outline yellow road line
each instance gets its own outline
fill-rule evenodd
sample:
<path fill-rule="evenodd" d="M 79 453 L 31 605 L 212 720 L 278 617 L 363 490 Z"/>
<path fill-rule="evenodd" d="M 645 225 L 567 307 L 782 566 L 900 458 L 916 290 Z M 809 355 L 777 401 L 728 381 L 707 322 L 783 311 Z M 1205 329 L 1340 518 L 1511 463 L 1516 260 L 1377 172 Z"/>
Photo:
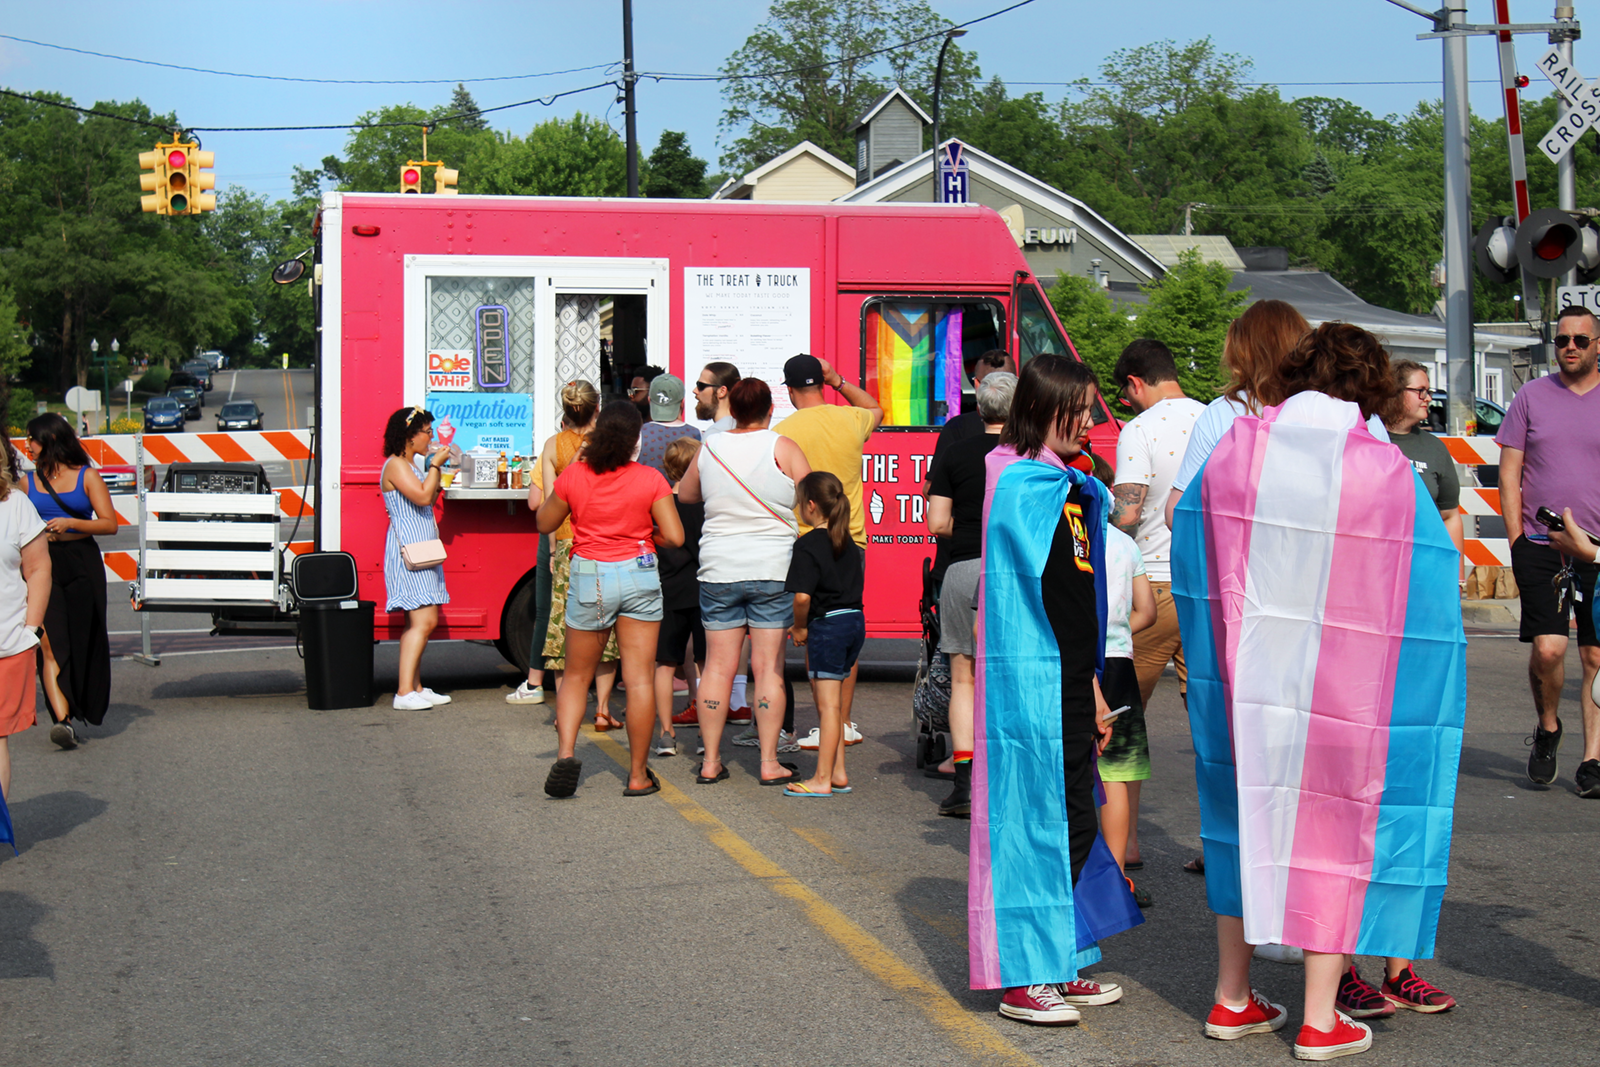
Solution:
<path fill-rule="evenodd" d="M 286 411 L 286 428 L 292 430 L 297 428 L 290 379 L 288 371 L 284 370 L 282 374 Z"/>
<path fill-rule="evenodd" d="M 947 1032 L 964 1049 L 989 1061 L 1027 1067 L 1038 1067 L 1037 1062 L 997 1033 L 992 1027 L 977 1019 L 951 995 L 900 960 L 890 949 L 730 829 L 727 825 L 668 781 L 661 780 L 661 797 L 729 857 L 754 876 L 764 880 L 773 891 L 795 902 L 812 924 L 838 944 L 863 969 L 916 1005 L 934 1024 Z M 627 750 L 617 742 L 586 727 L 584 731 L 599 748 L 624 769 L 630 765 Z"/>

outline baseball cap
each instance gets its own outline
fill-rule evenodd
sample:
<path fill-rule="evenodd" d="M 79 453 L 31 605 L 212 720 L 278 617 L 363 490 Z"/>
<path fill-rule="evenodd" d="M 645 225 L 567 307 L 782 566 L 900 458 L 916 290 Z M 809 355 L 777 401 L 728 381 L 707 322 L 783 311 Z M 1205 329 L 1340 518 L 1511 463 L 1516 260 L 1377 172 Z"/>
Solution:
<path fill-rule="evenodd" d="M 823 385 L 823 373 L 820 361 L 810 354 L 799 354 L 787 360 L 784 366 L 784 382 L 786 386 L 800 388 Z"/>
<path fill-rule="evenodd" d="M 652 419 L 658 421 L 673 421 L 681 416 L 684 397 L 684 384 L 678 377 L 670 374 L 661 374 L 651 381 L 649 387 L 649 400 Z"/>

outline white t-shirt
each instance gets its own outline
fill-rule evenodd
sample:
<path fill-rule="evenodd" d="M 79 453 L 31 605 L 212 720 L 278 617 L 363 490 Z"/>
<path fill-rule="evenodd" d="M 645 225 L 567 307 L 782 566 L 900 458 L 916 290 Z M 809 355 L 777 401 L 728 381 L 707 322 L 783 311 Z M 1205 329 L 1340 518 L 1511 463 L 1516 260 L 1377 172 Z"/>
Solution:
<path fill-rule="evenodd" d="M 1243 404 L 1223 395 L 1212 401 L 1196 421 L 1190 433 L 1190 444 L 1171 486 L 1173 490 L 1184 494 L 1206 460 L 1236 419 L 1248 411 Z M 1367 420 L 1368 430 L 1379 440 L 1389 444 L 1390 438 L 1381 419 L 1375 414 Z"/>
<path fill-rule="evenodd" d="M 1165 509 L 1174 478 L 1188 450 L 1192 426 L 1206 409 L 1200 402 L 1184 397 L 1161 400 L 1142 412 L 1122 428 L 1117 444 L 1116 483 L 1143 485 L 1148 489 L 1141 511 L 1135 540 L 1153 582 L 1171 581 L 1170 560 L 1171 536 L 1165 522 Z"/>
<path fill-rule="evenodd" d="M 21 549 L 46 531 L 46 526 L 27 494 L 19 488 L 14 488 L 7 498 L 0 502 L 0 659 L 29 651 L 39 643 L 32 631 L 26 627 L 27 587 L 21 569 Z"/>
<path fill-rule="evenodd" d="M 1130 622 L 1132 599 L 1132 583 L 1136 576 L 1146 575 L 1146 568 L 1134 539 L 1108 523 L 1105 556 L 1107 603 L 1107 618 L 1106 657 L 1133 658 L 1133 643 Z"/>

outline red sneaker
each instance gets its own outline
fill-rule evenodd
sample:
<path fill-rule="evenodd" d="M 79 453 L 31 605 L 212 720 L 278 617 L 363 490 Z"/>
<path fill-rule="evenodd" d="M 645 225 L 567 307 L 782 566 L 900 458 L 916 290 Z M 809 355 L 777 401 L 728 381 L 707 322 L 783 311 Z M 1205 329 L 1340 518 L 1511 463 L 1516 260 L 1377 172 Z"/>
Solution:
<path fill-rule="evenodd" d="M 1084 979 L 1077 979 L 1070 982 L 1058 983 L 1056 987 L 1061 997 L 1066 1003 L 1076 1006 L 1095 1006 L 1113 1003 L 1121 999 L 1124 990 L 1116 983 L 1103 984 Z"/>
<path fill-rule="evenodd" d="M 1234 1040 L 1251 1034 L 1275 1032 L 1283 1027 L 1287 1020 L 1287 1013 L 1283 1006 L 1271 1003 L 1259 992 L 1252 988 L 1249 1003 L 1239 1008 L 1232 1008 L 1220 1002 L 1214 1005 L 1206 1021 L 1204 1031 L 1206 1036 L 1223 1040 Z"/>
<path fill-rule="evenodd" d="M 1407 967 L 1395 978 L 1384 981 L 1382 993 L 1392 1005 L 1423 1013 L 1436 1013 L 1449 1010 L 1457 1004 L 1455 999 L 1416 975 L 1413 968 Z"/>
<path fill-rule="evenodd" d="M 1302 1026 L 1293 1049 L 1294 1058 L 1305 1060 L 1327 1060 L 1366 1052 L 1372 1045 L 1372 1032 L 1367 1024 L 1354 1022 L 1342 1012 L 1336 1012 L 1335 1024 L 1329 1032 L 1317 1030 L 1308 1025 Z"/>
<path fill-rule="evenodd" d="M 1395 1007 L 1385 995 L 1361 978 L 1353 964 L 1347 970 L 1336 996 L 1336 1007 L 1354 1019 L 1391 1017 L 1395 1012 Z"/>
<path fill-rule="evenodd" d="M 1055 985 L 1046 984 L 1010 988 L 1005 991 L 998 1009 L 1000 1015 L 1037 1025 L 1050 1025 L 1057 1026 L 1077 1023 L 1081 1017 L 1079 1011 L 1063 999 Z"/>
<path fill-rule="evenodd" d="M 691 726 L 698 727 L 699 723 L 696 703 L 692 700 L 683 711 L 675 713 L 670 718 L 674 726 Z"/>
<path fill-rule="evenodd" d="M 730 710 L 726 722 L 731 725 L 748 725 L 752 720 L 752 709 L 748 706 Z"/>

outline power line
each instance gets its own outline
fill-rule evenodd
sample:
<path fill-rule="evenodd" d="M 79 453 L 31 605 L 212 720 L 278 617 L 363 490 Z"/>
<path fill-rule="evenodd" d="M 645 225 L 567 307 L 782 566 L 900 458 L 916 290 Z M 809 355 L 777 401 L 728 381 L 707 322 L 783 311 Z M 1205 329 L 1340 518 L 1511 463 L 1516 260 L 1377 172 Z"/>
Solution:
<path fill-rule="evenodd" d="M 130 63 L 232 78 L 301 83 L 351 85 L 415 85 L 480 83 L 535 79 L 608 68 L 616 65 L 615 61 L 565 70 L 518 75 L 469 78 L 422 79 L 332 79 L 256 74 L 217 70 L 123 56 L 23 38 L 6 34 L 0 34 L 1 39 L 67 52 Z"/>
<path fill-rule="evenodd" d="M 1322 86 L 1375 86 L 1426 85 L 1437 86 L 1441 84 L 1438 79 L 1423 80 L 1367 80 L 1301 81 L 1292 82 L 1282 81 L 1238 82 L 1234 84 L 1246 87 L 1265 87 L 1284 86 L 1299 87 Z M 1002 79 L 1006 85 L 1100 88 L 1117 88 L 1119 83 L 1108 83 L 1081 81 L 1010 81 Z M 1500 79 L 1480 79 L 1470 81 L 1470 84 L 1499 85 Z"/>

